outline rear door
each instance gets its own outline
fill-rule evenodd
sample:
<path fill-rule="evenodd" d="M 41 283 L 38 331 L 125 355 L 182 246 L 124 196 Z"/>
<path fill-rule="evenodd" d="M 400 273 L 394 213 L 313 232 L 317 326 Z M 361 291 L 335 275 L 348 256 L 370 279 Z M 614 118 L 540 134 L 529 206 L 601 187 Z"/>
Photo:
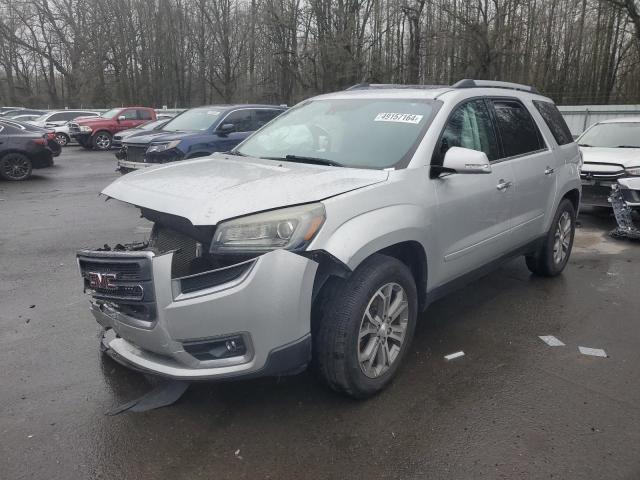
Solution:
<path fill-rule="evenodd" d="M 498 132 L 503 148 L 504 160 L 511 164 L 513 171 L 513 202 L 512 247 L 517 248 L 541 236 L 544 232 L 546 214 L 552 210 L 555 203 L 557 159 L 542 135 L 531 113 L 522 101 L 514 98 L 494 98 L 489 101 L 493 108 Z"/>
<path fill-rule="evenodd" d="M 483 97 L 463 101 L 453 110 L 441 135 L 432 159 L 432 165 L 442 165 L 445 153 L 451 147 L 456 146 L 485 152 L 491 163 L 492 172 L 488 174 L 446 174 L 434 179 L 438 205 L 437 210 L 438 221 L 435 233 L 442 257 L 437 267 L 437 285 L 445 283 L 486 264 L 506 253 L 510 245 L 509 234 L 514 191 L 509 186 L 513 179 L 511 163 L 500 158 L 500 149 L 489 106 Z"/>

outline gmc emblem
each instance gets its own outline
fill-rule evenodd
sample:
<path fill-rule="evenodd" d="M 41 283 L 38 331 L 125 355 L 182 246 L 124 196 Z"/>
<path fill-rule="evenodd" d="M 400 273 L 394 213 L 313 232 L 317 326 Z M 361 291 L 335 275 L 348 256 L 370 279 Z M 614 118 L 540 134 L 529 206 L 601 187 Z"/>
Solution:
<path fill-rule="evenodd" d="M 108 273 L 88 272 L 88 279 L 90 288 L 95 289 L 103 289 L 114 290 L 118 288 L 113 282 L 117 279 L 116 274 Z"/>

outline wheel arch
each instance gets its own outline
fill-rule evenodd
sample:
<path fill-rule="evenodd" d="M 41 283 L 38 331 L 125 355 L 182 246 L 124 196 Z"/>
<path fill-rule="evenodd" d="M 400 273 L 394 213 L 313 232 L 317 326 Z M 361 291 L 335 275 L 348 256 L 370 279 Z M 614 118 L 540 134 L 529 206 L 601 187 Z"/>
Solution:
<path fill-rule="evenodd" d="M 576 212 L 577 213 L 579 209 L 580 201 L 580 193 L 579 189 L 575 188 L 568 191 L 562 196 L 561 201 L 566 198 L 567 199 L 569 199 L 572 203 Z"/>

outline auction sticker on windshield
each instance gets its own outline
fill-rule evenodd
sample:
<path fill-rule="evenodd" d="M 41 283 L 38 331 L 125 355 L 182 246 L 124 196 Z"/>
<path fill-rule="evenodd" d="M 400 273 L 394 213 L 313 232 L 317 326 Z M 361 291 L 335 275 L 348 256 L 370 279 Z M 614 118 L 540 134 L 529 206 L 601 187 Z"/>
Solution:
<path fill-rule="evenodd" d="M 394 122 L 403 123 L 417 124 L 423 119 L 423 115 L 410 114 L 402 113 L 380 113 L 375 117 L 374 121 Z"/>

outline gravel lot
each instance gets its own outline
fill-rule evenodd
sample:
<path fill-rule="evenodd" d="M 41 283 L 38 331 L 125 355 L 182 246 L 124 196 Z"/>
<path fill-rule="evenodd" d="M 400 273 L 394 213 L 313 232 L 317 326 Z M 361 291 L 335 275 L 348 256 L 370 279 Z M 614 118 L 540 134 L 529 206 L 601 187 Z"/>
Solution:
<path fill-rule="evenodd" d="M 114 201 L 107 203 L 96 194 L 117 176 L 113 153 L 86 152 L 78 147 L 66 147 L 53 169 L 39 170 L 30 181 L 19 183 L 0 182 L 0 459 L 1 479 L 270 478 L 274 479 L 325 478 L 485 478 L 640 479 L 640 346 L 639 244 L 612 240 L 605 235 L 615 224 L 606 214 L 583 213 L 570 266 L 561 277 L 549 280 L 531 277 L 521 259 L 431 306 L 419 324 L 411 356 L 390 389 L 365 403 L 338 396 L 317 383 L 310 372 L 294 377 L 191 386 L 183 398 L 171 407 L 141 414 L 103 415 L 107 410 L 150 389 L 148 381 L 104 358 L 98 352 L 97 326 L 88 311 L 73 256 L 76 249 L 135 239 L 134 228 L 143 224 L 135 209 Z M 578 352 L 578 346 L 604 348 L 610 358 L 587 357 Z M 538 335 L 555 335 L 567 345 L 553 348 L 543 344 Z M 462 349 L 467 355 L 447 363 L 442 356 Z"/>

